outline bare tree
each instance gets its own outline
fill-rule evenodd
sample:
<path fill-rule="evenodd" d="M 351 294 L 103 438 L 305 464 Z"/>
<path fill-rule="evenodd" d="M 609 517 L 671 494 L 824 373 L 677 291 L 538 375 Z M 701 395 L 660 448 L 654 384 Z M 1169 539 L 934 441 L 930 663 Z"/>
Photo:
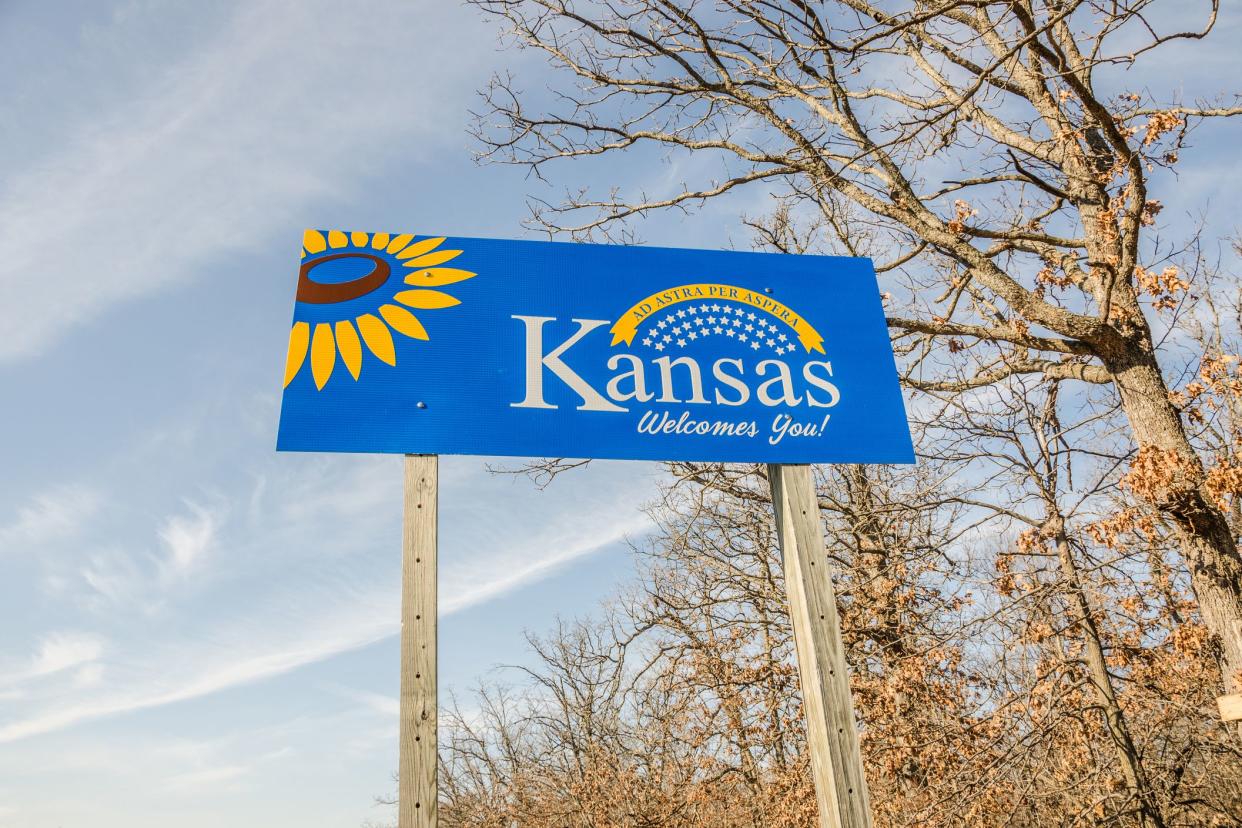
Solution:
<path fill-rule="evenodd" d="M 536 224 L 581 235 L 622 232 L 626 219 L 664 208 L 687 208 L 746 187 L 767 187 L 794 223 L 807 216 L 826 233 L 811 246 L 874 256 L 905 310 L 890 317 L 890 326 L 905 338 L 911 382 L 927 390 L 965 390 L 1024 375 L 1104 385 L 1121 404 L 1136 451 L 1129 483 L 1174 530 L 1228 690 L 1242 690 L 1242 565 L 1233 534 L 1160 365 L 1151 316 L 1175 309 L 1186 284 L 1152 239 L 1161 203 L 1148 189 L 1166 182 L 1194 122 L 1239 114 L 1238 106 L 1151 99 L 1126 88 L 1122 70 L 1155 65 L 1169 44 L 1207 37 L 1216 21 L 1217 0 L 1201 7 L 1201 26 L 1187 27 L 1187 2 L 1055 0 L 835 0 L 816 4 L 799 0 L 474 0 L 483 9 L 504 18 L 519 45 L 543 52 L 568 80 L 551 99 L 523 95 L 511 77 L 492 83 L 478 129 L 491 158 L 526 165 L 539 175 L 556 160 L 659 150 L 693 153 L 697 168 L 719 170 L 668 194 L 569 192 L 562 203 L 536 205 Z M 975 372 L 951 382 L 943 377 L 963 351 L 973 351 Z"/>

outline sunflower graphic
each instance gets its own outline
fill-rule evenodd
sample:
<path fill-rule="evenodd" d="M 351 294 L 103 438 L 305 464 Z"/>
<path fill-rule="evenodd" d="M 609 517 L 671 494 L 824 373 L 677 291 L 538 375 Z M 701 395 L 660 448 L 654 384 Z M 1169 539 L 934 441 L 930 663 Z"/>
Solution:
<path fill-rule="evenodd" d="M 475 272 L 442 266 L 459 256 L 463 251 L 439 249 L 445 237 L 419 238 L 412 234 L 397 234 L 306 230 L 297 290 L 297 307 L 290 337 L 284 381 L 286 388 L 301 371 L 308 360 L 315 387 L 322 390 L 332 376 L 339 359 L 356 382 L 361 374 L 365 347 L 377 359 L 391 366 L 397 363 L 392 331 L 416 340 L 429 340 L 428 331 L 411 310 L 438 310 L 458 305 L 460 300 L 436 288 L 474 278 Z"/>

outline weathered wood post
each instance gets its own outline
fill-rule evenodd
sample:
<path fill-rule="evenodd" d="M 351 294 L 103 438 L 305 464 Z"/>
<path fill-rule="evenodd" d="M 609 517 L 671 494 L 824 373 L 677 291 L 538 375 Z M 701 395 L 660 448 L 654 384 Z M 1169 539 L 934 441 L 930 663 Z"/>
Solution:
<path fill-rule="evenodd" d="M 437 535 L 438 457 L 434 455 L 405 455 L 404 490 L 400 696 L 400 752 L 398 778 L 398 828 L 434 828 L 437 823 L 438 802 L 437 769 Z"/>
<path fill-rule="evenodd" d="M 783 557 L 784 573 L 808 731 L 808 746 L 822 828 L 869 828 L 872 824 L 868 793 L 864 776 L 835 597 L 810 465 L 767 465 L 778 537 Z"/>

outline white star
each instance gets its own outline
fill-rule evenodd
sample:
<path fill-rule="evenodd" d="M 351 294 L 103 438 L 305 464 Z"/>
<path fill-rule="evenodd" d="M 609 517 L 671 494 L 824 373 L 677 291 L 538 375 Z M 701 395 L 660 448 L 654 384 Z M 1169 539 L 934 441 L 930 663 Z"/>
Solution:
<path fill-rule="evenodd" d="M 744 333 L 739 333 L 738 336 L 739 341 L 746 341 L 748 336 Z"/>
<path fill-rule="evenodd" d="M 701 317 L 695 319 L 695 325 L 701 327 L 705 324 L 703 319 Z"/>
<path fill-rule="evenodd" d="M 658 327 L 660 328 L 664 328 L 666 327 L 668 323 L 668 319 L 661 319 L 658 323 Z"/>
<path fill-rule="evenodd" d="M 716 334 L 718 334 L 722 333 L 722 328 L 719 326 L 715 326 L 713 329 Z"/>
<path fill-rule="evenodd" d="M 778 336 L 778 339 L 782 342 L 788 341 L 787 340 L 787 336 L 783 333 Z"/>
<path fill-rule="evenodd" d="M 740 327 L 742 323 L 740 319 L 733 319 L 731 324 L 735 327 Z"/>
<path fill-rule="evenodd" d="M 674 334 L 680 334 L 682 330 L 681 326 L 676 326 L 672 328 L 673 335 Z"/>
<path fill-rule="evenodd" d="M 735 332 L 733 328 L 726 328 L 725 332 L 727 336 L 731 337 L 735 336 Z"/>
<path fill-rule="evenodd" d="M 684 318 L 686 316 L 686 312 L 684 309 L 677 312 L 677 316 L 680 318 Z"/>
<path fill-rule="evenodd" d="M 652 343 L 651 337 L 647 337 L 643 339 L 643 344 L 646 346 L 650 346 Z"/>
<path fill-rule="evenodd" d="M 697 314 L 697 309 L 692 306 L 687 309 L 689 314 L 693 314 L 691 315 Z"/>
<path fill-rule="evenodd" d="M 659 342 L 654 346 L 657 351 L 663 351 L 665 347 L 664 343 L 663 342 Z"/>
<path fill-rule="evenodd" d="M 707 320 L 709 324 L 715 324 L 717 320 L 715 316 L 708 316 Z"/>
<path fill-rule="evenodd" d="M 662 341 L 666 343 L 671 341 L 672 337 L 666 334 L 662 337 Z"/>
<path fill-rule="evenodd" d="M 684 348 L 687 342 L 683 339 L 678 339 L 677 342 L 678 346 Z"/>
<path fill-rule="evenodd" d="M 692 331 L 688 334 L 688 338 L 691 340 L 695 340 L 697 337 L 697 333 L 693 331 Z"/>
<path fill-rule="evenodd" d="M 758 350 L 761 344 L 757 341 L 753 341 L 751 344 L 752 349 Z"/>
<path fill-rule="evenodd" d="M 783 347 L 776 347 L 775 352 L 779 355 L 784 354 L 785 350 Z"/>
<path fill-rule="evenodd" d="M 751 332 L 755 330 L 753 325 L 749 323 L 745 325 L 745 329 L 747 332 Z"/>
<path fill-rule="evenodd" d="M 707 313 L 709 310 L 709 306 L 705 304 L 699 306 L 699 310 L 703 312 L 703 313 Z"/>
<path fill-rule="evenodd" d="M 718 312 L 720 310 L 720 306 L 716 304 L 712 304 L 710 309 L 714 312 Z"/>
<path fill-rule="evenodd" d="M 775 342 L 773 339 L 769 338 L 766 340 L 766 344 L 770 347 L 771 347 L 775 346 Z"/>

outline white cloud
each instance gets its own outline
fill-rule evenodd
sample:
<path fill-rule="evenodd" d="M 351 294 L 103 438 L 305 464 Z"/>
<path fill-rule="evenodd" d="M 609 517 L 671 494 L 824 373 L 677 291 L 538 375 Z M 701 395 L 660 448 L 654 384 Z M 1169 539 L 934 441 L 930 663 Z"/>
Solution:
<path fill-rule="evenodd" d="M 247 765 L 224 765 L 173 775 L 165 780 L 165 789 L 179 793 L 215 791 L 221 789 L 235 789 L 237 781 L 251 770 Z"/>
<path fill-rule="evenodd" d="M 7 688 L 37 679 L 51 676 L 76 667 L 89 666 L 103 655 L 105 647 L 104 640 L 94 634 L 63 631 L 46 634 L 40 641 L 36 651 L 24 667 L 11 668 L 0 672 L 0 684 Z"/>
<path fill-rule="evenodd" d="M 43 638 L 32 668 L 32 675 L 46 675 L 96 660 L 103 653 L 104 643 L 96 636 L 88 634 L 66 633 L 56 633 Z"/>
<path fill-rule="evenodd" d="M 160 610 L 164 625 L 141 621 L 139 633 L 111 644 L 107 668 L 72 673 L 55 687 L 0 717 L 0 743 L 11 742 L 97 719 L 193 699 L 276 676 L 389 637 L 399 631 L 399 585 L 391 577 L 399 558 L 400 467 L 395 458 L 304 458 L 295 463 L 273 461 L 264 472 L 242 471 L 247 480 L 261 480 L 264 493 L 244 509 L 195 509 L 164 522 L 160 533 L 171 559 L 192 567 L 211 548 L 211 578 L 190 578 L 195 594 L 170 596 Z M 587 485 L 563 486 L 542 493 L 506 477 L 483 476 L 474 462 L 455 461 L 476 471 L 467 476 L 449 460 L 441 493 L 441 617 L 446 617 L 536 582 L 574 561 L 648 530 L 650 521 L 638 508 L 651 480 L 639 468 L 628 464 L 598 465 L 582 474 L 595 475 Z M 144 613 L 143 590 L 149 587 L 151 562 L 115 569 L 135 557 L 117 553 L 111 583 L 100 574 L 109 571 L 96 562 L 90 588 L 119 590 L 112 612 Z M 39 663 L 60 670 L 92 664 L 102 653 L 101 642 L 66 634 L 43 641 Z M 214 610 L 203 616 L 181 610 L 180 601 L 207 601 Z M 486 522 L 468 519 L 486 506 L 495 518 Z M 249 584 L 254 594 L 234 595 L 239 584 Z"/>
<path fill-rule="evenodd" d="M 22 551 L 54 542 L 70 539 L 78 535 L 85 524 L 98 513 L 102 499 L 96 491 L 82 486 L 65 486 L 38 495 L 19 509 L 14 520 L 7 525 L 0 525 L 0 553 Z"/>
<path fill-rule="evenodd" d="M 399 715 L 400 703 L 397 697 L 387 695 L 359 689 L 331 685 L 326 688 L 345 698 L 355 702 L 369 712 L 387 719 L 396 719 Z"/>
<path fill-rule="evenodd" d="M 57 730 L 86 721 L 192 699 L 275 676 L 385 638 L 399 631 L 398 595 L 394 589 L 383 589 L 353 602 L 330 615 L 323 614 L 317 623 L 300 626 L 300 636 L 254 619 L 244 628 L 217 635 L 216 647 L 175 664 L 159 654 L 133 682 L 102 696 L 94 685 L 89 693 L 26 717 L 0 724 L 0 744 Z M 447 574 L 447 583 L 464 583 L 460 589 L 451 588 L 448 600 L 442 602 L 442 618 L 534 582 L 579 557 L 589 554 L 646 527 L 642 521 L 626 521 L 594 535 L 595 540 L 558 534 L 544 538 L 535 538 L 503 559 L 480 563 Z M 192 673 L 177 672 L 188 664 L 201 667 Z M 188 641 L 178 650 L 194 649 Z M 59 653 L 68 665 L 69 652 Z"/>
<path fill-rule="evenodd" d="M 45 148 L 36 162 L 2 172 L 7 184 L 0 198 L 0 323 L 0 362 L 35 355 L 61 335 L 119 303 L 207 273 L 201 266 L 220 254 L 274 243 L 296 252 L 308 205 L 333 198 L 380 171 L 384 158 L 437 144 L 461 128 L 459 113 L 476 82 L 468 50 L 485 48 L 484 39 L 447 29 L 438 37 L 410 38 L 409 33 L 440 19 L 417 4 L 351 3 L 347 13 L 331 2 L 268 0 L 240 5 L 224 26 L 145 71 L 122 105 L 100 104 L 108 83 L 90 74 L 75 78 L 56 133 L 62 140 Z M 85 67 L 93 48 L 107 61 L 129 49 L 150 53 L 149 34 L 123 16 L 73 47 Z"/>
<path fill-rule="evenodd" d="M 487 558 L 477 559 L 464 566 L 450 569 L 442 578 L 445 584 L 440 599 L 440 615 L 451 615 L 547 577 L 577 559 L 652 529 L 650 518 L 636 511 L 613 520 L 574 525 L 520 541 L 499 561 Z"/>
<path fill-rule="evenodd" d="M 91 663 L 83 666 L 76 671 L 74 675 L 73 682 L 75 687 L 91 687 L 97 685 L 102 681 L 104 674 L 104 665 L 97 663 Z"/>
<path fill-rule="evenodd" d="M 167 557 L 163 564 L 163 572 L 166 578 L 184 577 L 198 564 L 211 547 L 215 538 L 218 519 L 216 515 L 198 504 L 187 501 L 186 505 L 191 511 L 191 515 L 176 515 L 167 519 L 157 533 L 167 552 Z"/>

